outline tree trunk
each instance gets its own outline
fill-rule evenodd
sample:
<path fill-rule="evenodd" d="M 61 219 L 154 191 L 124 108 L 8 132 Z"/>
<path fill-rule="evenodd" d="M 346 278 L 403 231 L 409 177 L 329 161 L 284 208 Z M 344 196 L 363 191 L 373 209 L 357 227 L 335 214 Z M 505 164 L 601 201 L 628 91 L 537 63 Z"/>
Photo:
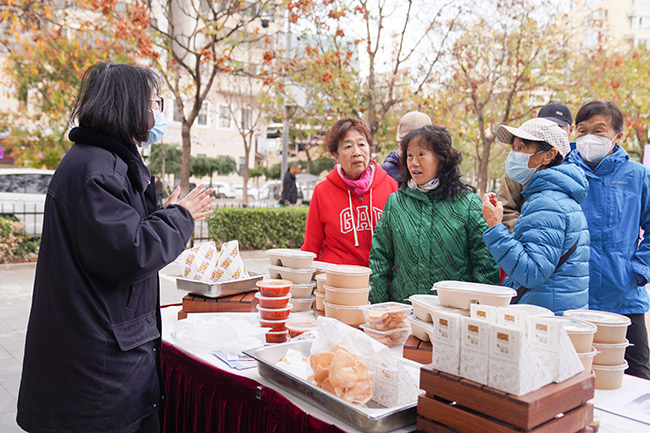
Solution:
<path fill-rule="evenodd" d="M 184 121 L 182 124 L 181 137 L 182 135 L 182 151 L 181 174 L 181 180 L 180 184 L 181 188 L 181 197 L 185 196 L 189 191 L 190 164 L 191 160 L 191 147 L 190 124 Z"/>
<path fill-rule="evenodd" d="M 488 168 L 489 158 L 491 147 L 492 142 L 484 139 L 482 142 L 482 155 L 479 161 L 478 178 L 478 185 L 479 193 L 481 196 L 487 191 L 488 175 Z"/>

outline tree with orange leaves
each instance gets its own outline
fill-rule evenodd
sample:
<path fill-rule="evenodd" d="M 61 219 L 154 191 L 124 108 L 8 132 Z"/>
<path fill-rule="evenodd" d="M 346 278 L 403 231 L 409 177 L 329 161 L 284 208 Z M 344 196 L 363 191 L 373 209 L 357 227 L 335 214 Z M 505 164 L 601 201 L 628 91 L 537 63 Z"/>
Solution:
<path fill-rule="evenodd" d="M 61 9 L 54 0 L 1 0 L 0 5 L 0 23 L 4 28 L 4 36 L 0 41 L 6 60 L 4 67 L 5 78 L 16 91 L 15 97 L 20 101 L 19 111 L 5 114 L 3 121 L 11 126 L 12 132 L 4 141 L 6 152 L 14 158 L 17 165 L 55 168 L 69 146 L 65 136 L 68 127 L 68 117 L 74 102 L 83 72 L 93 64 L 108 59 L 125 62 L 134 61 L 127 55 L 129 42 L 122 38 L 115 38 L 109 30 L 111 24 L 97 19 L 96 2 L 89 0 L 79 0 Z"/>

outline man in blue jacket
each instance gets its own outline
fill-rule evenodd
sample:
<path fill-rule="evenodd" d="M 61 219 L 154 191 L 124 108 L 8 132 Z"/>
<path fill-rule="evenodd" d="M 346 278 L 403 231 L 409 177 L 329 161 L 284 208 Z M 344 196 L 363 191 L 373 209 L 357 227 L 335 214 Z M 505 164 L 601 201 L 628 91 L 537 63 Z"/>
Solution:
<path fill-rule="evenodd" d="M 608 101 L 591 101 L 582 106 L 576 117 L 576 149 L 568 156 L 568 162 L 577 165 L 585 172 L 590 187 L 582 208 L 588 223 L 591 240 L 589 299 L 590 309 L 613 312 L 627 316 L 631 321 L 626 337 L 633 345 L 626 349 L 626 359 L 629 365 L 625 373 L 650 379 L 650 368 L 647 332 L 644 315 L 650 306 L 646 285 L 650 279 L 650 237 L 644 237 L 639 244 L 640 228 L 647 234 L 650 230 L 650 170 L 637 162 L 631 161 L 626 151 L 618 145 L 623 133 L 623 115 L 615 103 Z"/>

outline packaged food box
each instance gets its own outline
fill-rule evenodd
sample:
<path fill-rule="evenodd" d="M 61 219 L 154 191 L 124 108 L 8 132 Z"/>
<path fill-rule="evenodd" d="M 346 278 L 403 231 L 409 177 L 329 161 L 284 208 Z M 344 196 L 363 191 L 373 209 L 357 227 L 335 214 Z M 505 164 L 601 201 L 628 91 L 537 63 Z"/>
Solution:
<path fill-rule="evenodd" d="M 538 389 L 550 383 L 552 379 L 546 368 L 537 355 L 536 351 L 529 345 L 523 330 L 495 325 L 490 325 L 488 380 L 488 386 L 519 396 Z"/>
<path fill-rule="evenodd" d="M 461 377 L 469 379 L 487 386 L 488 380 L 489 350 L 490 323 L 482 319 L 468 318 L 462 317 L 461 345 L 460 368 L 459 372 Z"/>
<path fill-rule="evenodd" d="M 326 279 L 326 284 L 332 287 L 353 289 L 358 288 L 365 288 L 369 286 L 369 278 L 372 272 L 370 268 L 366 267 L 350 265 L 330 265 L 325 269 Z"/>
<path fill-rule="evenodd" d="M 312 267 L 312 263 L 316 256 L 314 253 L 305 251 L 285 249 L 271 249 L 266 251 L 269 256 L 271 265 L 280 266 L 291 268 L 303 269 Z"/>
<path fill-rule="evenodd" d="M 498 317 L 497 324 L 501 326 L 506 326 L 521 330 L 525 333 L 527 332 L 528 314 L 527 312 L 521 309 L 513 309 L 509 307 L 499 307 L 498 310 Z"/>
<path fill-rule="evenodd" d="M 627 331 L 627 327 L 631 324 L 631 320 L 625 316 L 607 312 L 592 310 L 568 310 L 564 312 L 564 316 L 591 322 L 597 326 L 597 330 L 593 341 L 597 343 L 607 343 L 611 344 L 624 343 Z"/>
<path fill-rule="evenodd" d="M 372 337 L 376 340 L 390 347 L 396 346 L 404 343 L 410 334 L 410 330 L 408 326 L 386 330 L 377 330 L 365 324 L 360 325 L 364 332 Z"/>
<path fill-rule="evenodd" d="M 385 302 L 369 305 L 365 305 L 360 307 L 363 312 L 366 325 L 369 328 L 381 331 L 406 327 L 405 321 L 411 311 L 411 306 L 396 302 Z"/>
<path fill-rule="evenodd" d="M 561 382 L 581 372 L 584 368 L 582 363 L 561 322 L 553 318 L 539 317 L 529 317 L 528 330 L 528 339 L 531 345 L 536 351 L 539 358 L 545 366 L 550 375 L 552 380 L 557 383 Z"/>
<path fill-rule="evenodd" d="M 460 346 L 461 328 L 462 324 L 460 315 L 438 311 L 434 317 L 434 330 L 432 343 L 434 348 L 432 356 L 432 364 L 435 369 L 455 375 L 459 375 L 460 359 Z"/>
<path fill-rule="evenodd" d="M 470 304 L 470 317 L 476 319 L 485 321 L 489 323 L 496 324 L 498 321 L 498 308 L 494 306 L 479 304 Z"/>

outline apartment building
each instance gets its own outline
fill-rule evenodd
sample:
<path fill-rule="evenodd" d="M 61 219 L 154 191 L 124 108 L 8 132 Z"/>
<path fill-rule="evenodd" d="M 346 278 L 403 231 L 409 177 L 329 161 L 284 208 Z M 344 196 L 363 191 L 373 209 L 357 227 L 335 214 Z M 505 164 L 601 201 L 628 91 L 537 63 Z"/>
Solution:
<path fill-rule="evenodd" d="M 570 0 L 570 14 L 571 26 L 578 49 L 586 49 L 596 45 L 603 36 L 607 39 L 607 45 L 613 47 L 629 44 L 636 46 L 642 45 L 650 49 L 650 0 Z"/>

